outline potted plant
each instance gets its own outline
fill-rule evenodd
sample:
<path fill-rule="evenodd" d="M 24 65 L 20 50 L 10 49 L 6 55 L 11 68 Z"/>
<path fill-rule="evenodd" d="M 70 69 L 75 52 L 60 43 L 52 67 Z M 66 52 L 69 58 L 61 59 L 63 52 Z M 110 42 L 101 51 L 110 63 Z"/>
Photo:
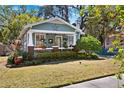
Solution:
<path fill-rule="evenodd" d="M 19 56 L 14 58 L 14 63 L 17 65 L 21 64 L 23 61 L 23 60 L 22 56 Z"/>
<path fill-rule="evenodd" d="M 17 65 L 22 63 L 23 62 L 23 58 L 20 50 L 18 50 L 18 49 L 14 51 L 14 63 Z"/>
<path fill-rule="evenodd" d="M 64 42 L 63 45 L 64 48 L 68 48 L 67 42 Z"/>

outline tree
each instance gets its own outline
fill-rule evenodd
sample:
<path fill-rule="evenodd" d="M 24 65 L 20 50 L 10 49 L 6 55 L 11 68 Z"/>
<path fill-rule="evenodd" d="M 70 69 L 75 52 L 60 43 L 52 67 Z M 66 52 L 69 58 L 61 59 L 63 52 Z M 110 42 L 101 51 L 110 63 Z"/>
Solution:
<path fill-rule="evenodd" d="M 61 5 L 56 5 L 50 6 L 52 5 L 48 5 L 46 6 L 42 6 L 39 10 L 38 16 L 41 17 L 39 16 L 46 18 L 44 19 L 48 19 L 52 17 L 59 17 L 67 21 L 68 22 L 69 22 L 68 11 L 68 6 L 64 5 L 60 6 Z"/>
<path fill-rule="evenodd" d="M 119 7 L 121 6 L 112 6 L 108 5 L 100 6 L 96 5 L 98 6 L 88 6 L 82 7 L 82 9 L 80 11 L 80 15 L 83 16 L 84 16 L 85 13 L 87 13 L 87 17 L 86 15 L 85 18 L 87 20 L 83 21 L 86 23 L 84 23 L 85 29 L 85 33 L 86 33 L 98 38 L 101 42 L 104 47 L 104 42 L 107 35 L 109 35 L 109 33 L 112 33 L 116 31 L 114 30 L 116 30 L 119 25 L 120 27 L 120 22 L 121 18 L 120 20 L 121 13 L 120 13 L 123 9 Z"/>
<path fill-rule="evenodd" d="M 3 23 L 8 21 L 11 20 L 11 16 L 13 16 L 14 15 L 14 11 L 12 9 L 13 6 L 11 6 L 5 5 L 7 6 L 1 5 L 0 8 L 0 21 Z"/>
<path fill-rule="evenodd" d="M 30 14 L 22 14 L 18 15 L 12 18 L 11 16 L 12 19 L 6 24 L 4 26 L 1 30 L 2 34 L 2 42 L 7 44 L 7 43 L 12 41 L 13 40 L 14 40 L 18 37 L 20 32 L 23 28 L 25 25 L 36 22 L 40 21 L 43 19 L 33 16 L 28 15 Z"/>
<path fill-rule="evenodd" d="M 44 6 L 41 6 L 39 9 L 38 17 L 43 17 L 44 19 L 48 19 L 52 17 L 58 17 L 63 19 L 68 22 L 70 22 L 70 20 L 69 20 L 73 14 L 78 13 L 79 15 L 79 10 L 77 6 L 67 5 L 69 6 L 65 5 L 48 5 Z"/>
<path fill-rule="evenodd" d="M 7 6 L 2 5 L 1 7 L 0 5 L 0 23 L 1 21 L 3 25 L 0 29 L 0 42 L 6 43 L 7 45 L 7 43 L 13 41 L 11 40 L 15 40 L 24 26 L 28 24 L 40 21 L 42 21 L 42 18 L 39 18 L 35 15 L 37 15 L 37 10 L 28 9 L 28 7 L 26 6 L 21 5 L 19 6 L 14 6 L 10 5 L 12 6 L 5 5 Z"/>
<path fill-rule="evenodd" d="M 109 52 L 114 52 L 115 48 L 116 49 L 118 50 L 116 55 L 114 55 L 112 62 L 118 66 L 118 70 L 116 74 L 116 76 L 118 80 L 118 87 L 120 87 L 119 80 L 122 80 L 122 73 L 123 75 L 122 71 L 124 70 L 124 53 L 123 55 L 124 51 L 124 47 L 121 45 L 121 41 L 120 36 L 116 35 L 116 39 L 112 42 L 113 47 L 109 48 Z"/>
<path fill-rule="evenodd" d="M 77 41 L 77 43 L 76 47 L 80 50 L 85 50 L 87 53 L 98 52 L 101 50 L 101 42 L 94 37 L 89 35 L 87 36 L 83 36 L 80 38 L 81 39 Z"/>

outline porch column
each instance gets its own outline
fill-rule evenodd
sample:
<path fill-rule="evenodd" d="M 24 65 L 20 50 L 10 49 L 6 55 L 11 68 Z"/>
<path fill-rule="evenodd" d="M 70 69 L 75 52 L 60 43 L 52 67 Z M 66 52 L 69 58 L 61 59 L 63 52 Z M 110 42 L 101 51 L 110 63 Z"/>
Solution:
<path fill-rule="evenodd" d="M 76 45 L 76 32 L 73 36 L 74 38 L 73 45 Z"/>
<path fill-rule="evenodd" d="M 27 33 L 29 34 L 28 41 L 29 39 L 28 46 L 34 46 L 33 42 L 32 33 L 32 32 Z"/>
<path fill-rule="evenodd" d="M 33 59 L 34 51 L 34 47 L 32 35 L 32 32 L 27 33 L 29 34 L 28 41 L 29 39 L 28 46 L 28 59 L 31 60 Z"/>

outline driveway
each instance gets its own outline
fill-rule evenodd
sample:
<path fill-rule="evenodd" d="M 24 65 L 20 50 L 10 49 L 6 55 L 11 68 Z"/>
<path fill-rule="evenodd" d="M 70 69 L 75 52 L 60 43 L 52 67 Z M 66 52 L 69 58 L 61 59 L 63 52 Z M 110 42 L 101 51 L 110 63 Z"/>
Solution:
<path fill-rule="evenodd" d="M 103 78 L 102 78 L 89 81 L 80 83 L 67 86 L 63 87 L 64 88 L 118 88 L 118 81 L 115 76 L 111 76 Z M 123 80 L 120 80 L 119 82 L 121 87 L 122 85 L 124 88 L 124 73 L 123 76 Z"/>

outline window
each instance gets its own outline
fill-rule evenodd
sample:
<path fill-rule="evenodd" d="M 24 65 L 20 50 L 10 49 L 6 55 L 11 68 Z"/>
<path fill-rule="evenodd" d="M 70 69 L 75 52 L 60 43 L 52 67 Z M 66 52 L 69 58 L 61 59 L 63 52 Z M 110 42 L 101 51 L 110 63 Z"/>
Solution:
<path fill-rule="evenodd" d="M 44 44 L 45 46 L 45 34 L 36 34 L 36 46 L 41 46 L 41 48 Z"/>
<path fill-rule="evenodd" d="M 73 45 L 73 38 L 74 40 L 73 36 L 68 36 L 68 46 L 71 47 L 69 46 Z"/>

